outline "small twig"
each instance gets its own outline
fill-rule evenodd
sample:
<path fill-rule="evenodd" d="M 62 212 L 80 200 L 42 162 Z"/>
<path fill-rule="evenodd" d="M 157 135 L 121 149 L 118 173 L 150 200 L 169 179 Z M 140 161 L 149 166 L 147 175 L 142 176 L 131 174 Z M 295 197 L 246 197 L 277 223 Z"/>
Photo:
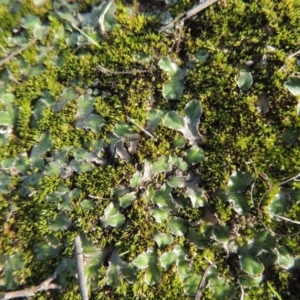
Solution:
<path fill-rule="evenodd" d="M 297 180 L 300 175 L 300 173 L 297 174 L 297 175 L 290 178 L 278 184 L 273 187 L 270 187 L 269 185 L 269 191 L 268 189 L 260 199 L 258 204 L 257 209 L 258 210 L 260 211 L 260 207 L 262 202 L 265 197 L 272 189 L 277 188 L 291 181 L 296 180 Z"/>
<path fill-rule="evenodd" d="M 23 52 L 25 50 L 37 41 L 37 39 L 33 39 L 32 41 L 23 46 L 19 49 L 13 52 L 6 57 L 0 61 L 0 66 L 1 66 L 5 64 L 16 56 Z"/>
<path fill-rule="evenodd" d="M 300 54 L 300 50 L 299 50 L 295 52 L 289 55 L 288 55 L 287 59 L 292 58 Z M 284 65 L 280 68 L 280 71 L 284 70 L 286 66 L 286 64 Z"/>
<path fill-rule="evenodd" d="M 7 54 L 7 50 L 0 44 L 0 48 L 2 49 L 5 54 Z"/>
<path fill-rule="evenodd" d="M 107 198 L 98 196 L 90 195 L 90 194 L 87 196 L 93 199 L 100 200 L 110 200 L 111 202 L 112 198 Z"/>
<path fill-rule="evenodd" d="M 98 67 L 101 72 L 107 75 L 125 74 L 129 74 L 144 73 L 149 72 L 146 70 L 140 70 L 124 71 L 116 71 L 110 70 L 100 65 Z"/>
<path fill-rule="evenodd" d="M 270 188 L 269 190 L 265 192 L 263 196 L 261 197 L 258 205 L 256 208 L 257 211 L 263 213 L 271 215 L 279 218 L 292 223 L 297 222 L 284 217 L 273 214 L 268 212 L 264 212 L 264 211 L 260 209 L 260 206 L 262 201 L 265 197 L 271 190 Z M 268 227 L 264 222 L 261 216 L 259 215 L 261 223 L 265 228 L 267 230 L 275 235 L 285 237 L 290 237 L 298 235 L 300 232 L 300 231 L 290 234 L 281 234 L 277 233 Z M 283 184 L 292 180 L 290 179 L 282 183 Z M 277 187 L 281 185 L 281 184 L 278 185 L 274 187 Z M 292 178 L 296 178 L 299 176 L 296 176 Z M 299 223 L 295 223 L 297 224 Z"/>
<path fill-rule="evenodd" d="M 200 0 L 200 3 L 195 7 L 187 11 L 185 15 L 182 19 L 181 21 L 183 21 L 187 20 L 187 19 L 192 17 L 199 12 L 210 6 L 220 0 Z"/>
<path fill-rule="evenodd" d="M 296 56 L 300 54 L 300 50 L 297 51 L 289 55 L 288 58 L 291 58 Z"/>
<path fill-rule="evenodd" d="M 290 178 L 284 181 L 277 185 L 277 187 L 289 182 L 293 180 L 296 180 L 297 182 L 297 180 L 300 175 L 300 173 L 298 174 L 297 175 Z"/>
<path fill-rule="evenodd" d="M 241 293 L 240 300 L 244 300 L 245 294 L 243 287 L 239 281 L 238 282 L 238 283 L 240 287 Z"/>
<path fill-rule="evenodd" d="M 195 15 L 206 8 L 218 1 L 220 0 L 200 0 L 200 3 L 199 3 L 194 7 L 190 9 L 184 13 L 178 16 L 171 22 L 166 25 L 161 27 L 159 31 L 161 32 L 168 28 L 179 21 L 183 22 L 188 19 Z"/>
<path fill-rule="evenodd" d="M 268 230 L 271 234 L 272 233 L 275 235 L 283 237 L 291 237 L 296 236 L 300 234 L 300 231 L 296 232 L 297 233 L 287 234 L 281 234 L 276 232 L 271 229 L 264 223 L 262 219 L 261 220 L 262 225 L 266 228 L 264 229 Z"/>
<path fill-rule="evenodd" d="M 253 191 L 255 186 L 256 178 L 252 184 L 251 183 L 250 197 L 251 201 L 253 205 L 253 207 L 255 207 L 253 199 Z"/>
<path fill-rule="evenodd" d="M 205 287 L 205 280 L 208 274 L 208 272 L 211 266 L 211 264 L 209 263 L 206 268 L 203 274 L 199 284 L 197 292 L 195 298 L 195 300 L 200 300 L 202 295 L 203 290 Z"/>
<path fill-rule="evenodd" d="M 83 253 L 81 240 L 80 236 L 77 236 L 75 239 L 74 245 L 75 251 L 75 255 L 77 266 L 78 278 L 81 296 L 82 300 L 88 300 L 88 293 L 86 285 L 86 278 L 84 272 Z"/>
<path fill-rule="evenodd" d="M 5 67 L 9 76 L 11 80 L 17 84 L 19 84 L 19 83 L 12 73 L 7 66 L 7 64 Z"/>
<path fill-rule="evenodd" d="M 260 212 L 271 215 L 272 216 L 285 221 L 295 224 L 300 225 L 300 222 L 299 221 L 295 221 L 291 219 L 275 214 L 268 212 L 266 212 L 262 210 L 260 210 Z"/>
<path fill-rule="evenodd" d="M 8 200 L 9 204 L 9 212 L 6 218 L 6 222 L 8 222 L 15 210 L 14 209 L 14 205 L 12 200 L 10 199 Z"/>
<path fill-rule="evenodd" d="M 61 289 L 61 286 L 57 284 L 51 282 L 56 279 L 56 276 L 50 276 L 50 277 L 41 283 L 40 285 L 32 287 L 27 289 L 16 291 L 8 292 L 2 295 L 0 295 L 0 300 L 12 299 L 16 298 L 25 297 L 31 297 L 35 295 L 35 293 L 52 289 Z"/>
<path fill-rule="evenodd" d="M 269 188 L 269 190 L 272 189 L 272 185 L 268 177 L 265 173 L 260 173 L 259 175 L 267 184 Z"/>
<path fill-rule="evenodd" d="M 156 141 L 156 138 L 148 131 L 138 124 L 132 119 L 128 117 L 127 116 L 128 121 L 129 121 L 136 126 L 147 135 L 152 139 Z"/>
<path fill-rule="evenodd" d="M 273 187 L 272 186 L 267 175 L 261 172 L 260 177 L 263 179 L 268 182 L 267 183 L 269 188 L 263 195 L 260 199 L 258 204 L 257 207 L 254 206 L 257 211 L 277 218 L 294 224 L 300 225 L 300 221 L 295 221 L 291 219 L 275 214 L 261 210 L 260 207 L 263 200 L 266 196 L 272 189 L 277 188 L 289 182 L 294 180 L 297 181 L 300 176 L 299 172 L 297 175 L 287 179 L 278 184 Z M 279 234 L 268 228 L 262 219 L 260 215 L 259 215 L 262 225 L 270 232 L 276 235 L 281 236 L 292 236 L 299 235 L 300 231 L 294 234 Z M 254 204 L 253 197 L 253 192 L 255 184 L 255 180 L 254 182 L 251 186 L 251 190 L 250 195 L 252 203 Z M 257 172 L 255 165 L 251 159 L 251 163 L 253 163 L 253 164 L 255 172 L 256 174 Z"/>
<path fill-rule="evenodd" d="M 109 9 L 113 1 L 114 0 L 110 0 L 105 4 L 106 6 L 103 12 L 98 21 L 100 30 L 103 35 L 105 33 L 105 29 L 104 22 L 105 16 Z"/>

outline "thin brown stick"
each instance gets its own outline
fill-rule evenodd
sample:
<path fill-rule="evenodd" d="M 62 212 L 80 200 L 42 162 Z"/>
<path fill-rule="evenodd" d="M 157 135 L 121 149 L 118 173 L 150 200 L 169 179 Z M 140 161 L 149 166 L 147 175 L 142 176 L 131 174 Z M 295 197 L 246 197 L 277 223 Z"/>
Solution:
<path fill-rule="evenodd" d="M 262 211 L 264 210 L 258 210 L 261 212 L 266 214 L 270 214 L 269 215 L 285 221 L 295 224 L 300 225 L 300 222 L 299 221 L 295 221 L 291 219 L 275 214 L 268 212 Z"/>
<path fill-rule="evenodd" d="M 200 300 L 202 295 L 203 290 L 205 287 L 205 280 L 208 274 L 208 272 L 211 266 L 211 264 L 209 263 L 206 268 L 203 274 L 199 284 L 197 292 L 195 298 L 195 300 Z"/>
<path fill-rule="evenodd" d="M 7 64 L 5 67 L 9 76 L 9 77 L 14 83 L 19 84 L 19 83 L 15 77 L 14 77 L 12 73 L 7 66 Z"/>
<path fill-rule="evenodd" d="M 300 50 L 297 51 L 287 56 L 289 57 L 286 58 L 290 59 L 288 58 L 292 58 L 299 55 L 300 54 Z M 284 65 L 280 68 L 280 71 L 284 70 L 286 66 L 286 64 Z"/>
<path fill-rule="evenodd" d="M 288 58 L 291 58 L 296 56 L 300 54 L 300 50 L 297 51 L 289 55 Z"/>
<path fill-rule="evenodd" d="M 4 300 L 17 298 L 24 297 L 30 297 L 34 296 L 37 292 L 44 291 L 52 289 L 61 289 L 61 286 L 57 284 L 51 282 L 56 279 L 56 276 L 50 276 L 50 277 L 41 283 L 40 285 L 32 287 L 27 289 L 16 291 L 8 292 L 2 295 L 0 295 L 0 300 Z"/>
<path fill-rule="evenodd" d="M 241 295 L 240 293 L 241 297 L 240 295 L 240 300 L 244 300 L 245 294 L 244 289 L 240 282 L 238 280 L 238 283 L 240 287 Z"/>
<path fill-rule="evenodd" d="M 269 187 L 269 188 L 260 199 L 257 207 L 257 210 L 260 210 L 260 207 L 263 200 L 266 196 L 272 189 L 277 188 L 289 182 L 294 180 L 298 180 L 298 178 L 300 175 L 300 173 L 297 174 L 297 175 L 287 179 L 287 180 L 284 181 L 278 184 L 273 187 Z"/>
<path fill-rule="evenodd" d="M 161 32 L 168 28 L 172 25 L 180 21 L 182 22 L 195 15 L 206 8 L 220 0 L 200 0 L 200 3 L 199 3 L 194 7 L 190 9 L 184 13 L 178 16 L 170 23 L 166 25 L 161 27 L 159 31 Z"/>
<path fill-rule="evenodd" d="M 220 0 L 202 0 L 197 6 L 193 8 L 186 12 L 186 14 L 182 20 L 183 21 L 188 20 L 186 19 L 190 18 L 199 12 L 210 6 Z"/>
<path fill-rule="evenodd" d="M 155 140 L 157 139 L 148 131 L 138 124 L 132 119 L 128 117 L 127 116 L 128 121 L 135 125 L 136 126 L 147 135 L 152 139 Z"/>
<path fill-rule="evenodd" d="M 25 50 L 37 41 L 37 39 L 33 39 L 32 41 L 23 46 L 19 49 L 13 52 L 6 57 L 0 61 L 0 66 L 1 66 L 5 64 L 16 56 L 23 52 Z"/>
<path fill-rule="evenodd" d="M 262 219 L 261 217 L 260 220 L 265 229 L 269 231 L 269 232 L 274 234 L 275 235 L 283 237 L 291 237 L 296 236 L 300 234 L 300 231 L 295 232 L 297 233 L 287 234 L 281 234 L 274 231 L 267 226 Z"/>
<path fill-rule="evenodd" d="M 113 0 L 109 0 L 108 3 L 104 4 L 106 5 L 105 9 L 102 14 L 98 21 L 99 27 L 102 34 L 105 34 L 105 30 L 104 21 L 105 16 L 113 2 Z"/>
<path fill-rule="evenodd" d="M 77 266 L 78 278 L 81 296 L 82 300 L 88 300 L 88 293 L 86 285 L 86 278 L 84 273 L 84 269 L 83 254 L 82 245 L 80 236 L 77 236 L 75 239 L 74 245 L 75 251 L 75 255 Z"/>
<path fill-rule="evenodd" d="M 9 222 L 9 220 L 14 212 L 15 211 L 13 202 L 10 198 L 8 201 L 9 203 L 9 213 L 8 213 L 6 218 L 6 222 Z"/>
<path fill-rule="evenodd" d="M 114 199 L 110 198 L 108 198 L 97 196 L 91 195 L 89 194 L 88 196 L 93 199 L 102 200 L 110 200 L 110 201 Z"/>
<path fill-rule="evenodd" d="M 101 72 L 107 75 L 113 75 L 124 74 L 128 74 L 145 73 L 149 71 L 145 70 L 140 70 L 124 71 L 116 71 L 110 70 L 100 65 L 98 67 Z"/>
<path fill-rule="evenodd" d="M 263 195 L 260 199 L 258 204 L 255 208 L 258 212 L 272 216 L 285 221 L 288 222 L 295 224 L 300 225 L 300 222 L 272 213 L 263 211 L 260 207 L 263 200 L 266 196 L 267 194 L 271 192 L 272 189 L 277 188 L 291 181 L 298 181 L 300 176 L 300 172 L 298 174 L 290 178 L 289 178 L 274 186 L 272 187 L 269 183 L 269 188 Z M 297 232 L 292 234 L 281 234 L 277 233 L 271 229 L 266 225 L 262 219 L 261 215 L 259 215 L 262 225 L 270 232 L 278 236 L 290 237 L 298 235 L 300 231 Z M 251 198 L 253 202 L 252 194 L 253 192 L 253 189 L 251 189 Z M 265 176 L 262 178 L 265 179 Z"/>

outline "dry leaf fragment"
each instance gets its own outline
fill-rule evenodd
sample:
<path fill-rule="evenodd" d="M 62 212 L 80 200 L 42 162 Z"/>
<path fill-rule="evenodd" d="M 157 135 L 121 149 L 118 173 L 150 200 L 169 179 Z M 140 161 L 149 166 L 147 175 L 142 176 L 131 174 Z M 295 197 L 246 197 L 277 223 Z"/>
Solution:
<path fill-rule="evenodd" d="M 258 98 L 258 100 L 257 107 L 260 112 L 260 113 L 265 114 L 269 111 L 269 109 L 268 96 L 266 92 L 264 92 L 266 91 L 262 92 Z"/>
<path fill-rule="evenodd" d="M 219 224 L 219 220 L 218 219 L 211 211 L 206 205 L 204 208 L 204 214 L 203 218 L 205 222 L 213 225 Z"/>

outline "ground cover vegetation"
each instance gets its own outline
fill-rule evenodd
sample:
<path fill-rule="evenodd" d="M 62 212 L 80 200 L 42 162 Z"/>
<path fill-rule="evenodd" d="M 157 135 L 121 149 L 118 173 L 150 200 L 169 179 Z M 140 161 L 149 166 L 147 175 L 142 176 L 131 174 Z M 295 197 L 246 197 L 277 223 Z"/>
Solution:
<path fill-rule="evenodd" d="M 300 94 L 299 60 L 300 30 L 300 2 L 296 0 L 266 0 L 256 1 L 228 0 L 224 3 L 213 5 L 183 23 L 168 24 L 176 17 L 197 4 L 190 0 L 146 1 L 96 1 L 0 0 L 0 223 L 0 291 L 4 300 L 8 292 L 36 286 L 49 277 L 55 288 L 37 292 L 30 299 L 80 299 L 73 240 L 80 234 L 85 258 L 85 272 L 90 299 L 207 299 L 297 299 L 300 291 L 299 270 L 300 164 L 299 160 L 300 108 L 298 102 Z"/>

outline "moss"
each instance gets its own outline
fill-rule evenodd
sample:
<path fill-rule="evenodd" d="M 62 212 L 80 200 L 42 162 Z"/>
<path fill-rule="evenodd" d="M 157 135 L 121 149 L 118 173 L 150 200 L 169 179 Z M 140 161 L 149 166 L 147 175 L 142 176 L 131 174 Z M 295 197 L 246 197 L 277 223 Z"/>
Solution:
<path fill-rule="evenodd" d="M 270 183 L 274 187 L 282 179 L 299 173 L 299 140 L 290 146 L 282 138 L 283 131 L 290 126 L 299 130 L 300 121 L 295 111 L 297 101 L 283 86 L 288 75 L 298 71 L 295 61 L 286 56 L 298 50 L 300 27 L 299 6 L 297 1 L 288 0 L 282 1 L 227 1 L 227 8 L 215 4 L 192 19 L 186 21 L 184 28 L 172 37 L 157 32 L 161 25 L 155 17 L 139 13 L 137 1 L 132 14 L 128 14 L 127 6 L 119 1 L 116 15 L 118 25 L 101 40 L 100 49 L 93 46 L 82 47 L 75 50 L 66 46 L 64 38 L 53 43 L 55 33 L 64 23 L 52 11 L 52 1 L 41 7 L 35 7 L 32 1 L 27 0 L 17 8 L 13 18 L 11 8 L 0 7 L 2 34 L 0 38 L 2 46 L 7 47 L 7 37 L 12 35 L 12 29 L 18 27 L 22 17 L 30 13 L 39 16 L 44 23 L 49 18 L 51 30 L 48 37 L 41 42 L 45 47 L 54 45 L 43 63 L 47 70 L 40 76 L 28 77 L 22 74 L 17 58 L 6 64 L 19 83 L 10 84 L 10 90 L 16 97 L 16 104 L 19 108 L 16 126 L 7 146 L 1 147 L 0 160 L 27 151 L 39 140 L 41 133 L 47 131 L 51 133 L 52 150 L 69 147 L 82 148 L 99 137 L 109 143 L 110 135 L 116 122 L 126 122 L 128 116 L 142 126 L 146 126 L 146 112 L 151 108 L 177 111 L 182 115 L 186 103 L 192 99 L 199 99 L 204 107 L 199 130 L 204 137 L 201 147 L 205 150 L 205 159 L 191 169 L 201 176 L 201 187 L 208 194 L 209 202 L 223 222 L 231 229 L 236 229 L 239 236 L 236 240 L 240 246 L 246 245 L 262 226 L 259 216 L 268 227 L 278 233 L 293 234 L 298 230 L 296 225 L 272 220 L 267 214 L 259 214 L 255 208 Z M 45 198 L 63 182 L 71 189 L 80 188 L 81 196 L 70 199 L 74 210 L 67 214 L 74 224 L 69 230 L 54 232 L 55 236 L 64 245 L 63 256 L 73 257 L 73 240 L 78 233 L 85 232 L 90 240 L 100 248 L 111 242 L 123 255 L 121 259 L 130 263 L 139 254 L 156 245 L 153 239 L 155 231 L 170 232 L 166 225 L 155 223 L 151 211 L 153 204 L 144 194 L 144 186 L 136 190 L 137 196 L 131 206 L 120 210 L 127 222 L 119 228 L 102 228 L 100 219 L 111 200 L 118 204 L 118 199 L 111 199 L 111 187 L 124 186 L 134 191 L 128 184 L 136 170 L 142 171 L 144 158 L 155 160 L 160 156 L 174 154 L 182 158 L 185 149 L 172 149 L 172 143 L 180 134 L 161 125 L 154 131 L 154 141 L 132 125 L 141 135 L 136 153 L 132 155 L 134 163 L 125 163 L 117 158 L 106 166 L 98 165 L 91 171 L 79 174 L 75 173 L 68 179 L 62 179 L 58 176 L 43 176 L 36 193 L 30 197 L 21 197 L 17 192 L 21 178 L 21 174 L 11 178 L 12 194 L 0 195 L 1 222 L 3 229 L 0 244 L 1 252 L 10 255 L 18 251 L 24 254 L 26 261 L 25 269 L 15 272 L 23 286 L 32 286 L 53 272 L 61 257 L 41 261 L 36 259 L 32 250 L 37 243 L 45 242 L 45 236 L 52 232 L 49 228 L 49 219 L 59 214 L 57 204 L 49 203 Z M 182 282 L 174 266 L 162 272 L 162 278 L 158 285 L 148 287 L 143 281 L 144 271 L 139 272 L 138 281 L 131 286 L 123 277 L 117 290 L 104 285 L 107 266 L 101 266 L 96 282 L 100 286 L 91 293 L 94 299 L 143 299 L 147 294 L 147 299 L 188 299 L 182 292 Z M 100 114 L 106 121 L 99 133 L 74 127 L 77 109 L 77 99 L 70 100 L 61 111 L 55 112 L 49 108 L 45 109 L 41 119 L 32 128 L 32 110 L 45 89 L 49 91 L 58 102 L 64 87 L 73 87 L 80 96 L 90 89 L 99 91 L 94 100 L 95 113 Z M 256 186 L 253 192 L 254 208 L 241 218 L 221 199 L 213 196 L 216 190 L 226 188 L 230 174 L 237 169 L 244 169 L 256 175 Z M 168 101 L 162 97 L 162 85 L 167 79 L 165 73 L 158 68 L 157 63 L 161 57 L 168 56 L 180 66 L 184 66 L 188 57 L 203 48 L 209 50 L 209 59 L 204 63 L 198 62 L 185 79 L 183 96 L 176 101 Z M 175 244 L 187 247 L 188 257 L 193 259 L 194 273 L 201 275 L 206 265 L 206 259 L 215 263 L 224 278 L 237 283 L 236 274 L 240 269 L 230 263 L 223 248 L 215 243 L 210 243 L 204 251 L 191 244 L 183 237 L 175 237 Z M 276 267 L 274 269 L 267 267 L 263 276 L 271 282 L 282 297 L 288 298 L 300 288 L 292 283 L 295 275 Z M 77 282 L 70 279 L 62 293 L 50 292 L 37 293 L 32 299 L 77 299 L 79 295 Z M 247 60 L 254 60 L 254 65 L 249 68 L 254 78 L 254 84 L 249 92 L 243 93 L 237 88 L 237 76 Z M 203 216 L 201 209 L 188 206 L 184 208 L 179 208 L 176 214 L 189 222 L 201 220 Z M 260 286 L 246 290 L 248 299 L 272 299 L 272 293 L 263 282 Z M 294 255 L 298 255 L 299 237 L 294 236 L 277 239 L 278 245 L 286 245 Z M 268 93 L 270 109 L 264 116 L 256 110 L 257 97 L 264 91 Z M 20 55 L 32 68 L 36 63 L 37 45 L 33 45 Z M 190 8 L 191 1 L 185 0 L 169 8 L 174 16 Z M 98 70 L 99 65 L 114 71 L 144 70 L 146 73 L 118 74 L 106 75 Z M 94 210 L 84 211 L 79 203 L 89 195 L 99 196 L 94 200 Z M 152 61 L 144 65 L 135 61 L 132 54 L 143 52 L 152 56 Z M 261 209 L 266 209 L 278 189 L 273 187 L 261 203 Z M 297 205 L 293 203 L 286 216 L 294 220 L 299 219 L 300 212 Z M 94 1 L 79 2 L 80 11 L 89 11 Z M 11 198 L 16 207 L 15 213 L 6 221 Z M 61 57 L 64 63 L 58 67 L 51 62 L 54 57 Z M 213 299 L 213 291 L 205 289 L 203 299 Z M 160 174 L 156 179 L 160 185 L 166 180 L 167 174 Z M 159 255 L 174 248 L 170 245 L 164 249 L 158 249 Z M 267 67 L 261 63 L 263 53 L 267 53 Z M 267 44 L 276 47 L 275 51 L 266 51 Z M 181 189 L 173 189 L 174 195 L 181 195 Z M 173 42 L 176 38 L 179 51 L 175 51 Z M 259 179 L 262 174 L 268 175 L 268 181 Z M 197 232 L 201 233 L 206 230 L 202 224 Z M 250 199 L 249 188 L 244 194 Z"/>

